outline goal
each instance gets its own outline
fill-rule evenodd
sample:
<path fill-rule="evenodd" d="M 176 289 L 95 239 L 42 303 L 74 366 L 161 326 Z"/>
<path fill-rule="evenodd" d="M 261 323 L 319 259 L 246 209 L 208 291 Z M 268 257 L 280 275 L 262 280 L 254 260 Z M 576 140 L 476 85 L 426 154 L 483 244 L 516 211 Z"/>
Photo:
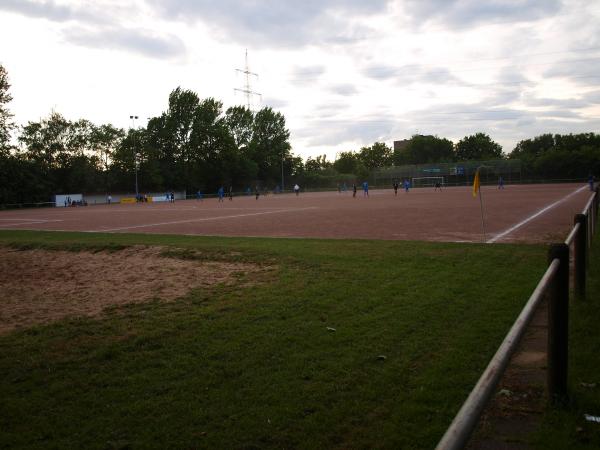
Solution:
<path fill-rule="evenodd" d="M 444 186 L 444 176 L 439 176 L 435 177 L 412 177 L 412 187 L 432 187 L 436 185 L 436 183 L 440 183 L 441 186 Z"/>

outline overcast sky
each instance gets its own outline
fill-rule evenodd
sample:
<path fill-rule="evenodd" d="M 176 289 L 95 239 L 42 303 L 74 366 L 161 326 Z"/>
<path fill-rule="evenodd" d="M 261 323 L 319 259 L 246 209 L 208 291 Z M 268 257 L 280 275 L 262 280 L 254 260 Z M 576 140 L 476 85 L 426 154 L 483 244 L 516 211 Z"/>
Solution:
<path fill-rule="evenodd" d="M 131 113 L 140 116 L 139 124 L 167 109 L 168 93 L 178 86 L 197 92 L 201 98 L 215 97 L 228 106 L 246 103 L 246 96 L 233 90 L 245 86 L 245 77 L 234 69 L 244 69 L 247 48 L 250 70 L 260 76 L 250 78 L 251 89 L 263 95 L 252 99 L 253 109 L 269 106 L 285 114 L 294 153 L 305 158 L 325 154 L 332 160 L 339 151 L 357 150 L 376 141 L 391 143 L 417 133 L 444 136 L 456 142 L 469 133 L 486 132 L 509 153 L 519 140 L 545 133 L 600 132 L 600 2 L 585 0 L 364 0 L 219 0 L 78 0 L 0 0 L 0 63 L 8 70 L 14 99 L 9 105 L 19 125 L 47 116 L 53 109 L 70 119 L 86 118 L 98 124 L 110 123 L 127 129 Z"/>

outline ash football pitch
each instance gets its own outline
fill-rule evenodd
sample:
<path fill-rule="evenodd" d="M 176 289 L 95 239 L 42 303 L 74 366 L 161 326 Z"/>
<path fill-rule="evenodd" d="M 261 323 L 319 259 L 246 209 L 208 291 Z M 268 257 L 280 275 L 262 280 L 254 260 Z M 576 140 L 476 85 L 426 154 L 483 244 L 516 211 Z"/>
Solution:
<path fill-rule="evenodd" d="M 355 199 L 350 192 L 303 193 L 297 197 L 292 194 L 262 196 L 256 201 L 253 196 L 239 196 L 220 204 L 214 197 L 203 201 L 190 200 L 171 203 L 107 205 L 71 208 L 58 208 L 0 211 L 0 229 L 25 229 L 125 233 L 145 233 L 231 236 L 310 237 L 348 239 L 356 238 L 372 239 L 482 242 L 482 222 L 479 200 L 472 197 L 469 187 L 451 187 L 437 193 L 431 188 L 412 189 L 408 194 L 400 190 L 395 197 L 392 190 L 371 190 L 368 199 L 360 190 Z M 486 240 L 503 241 L 535 242 L 546 241 L 561 233 L 567 233 L 572 224 L 573 215 L 581 211 L 589 195 L 584 184 L 552 184 L 548 185 L 509 185 L 503 191 L 493 187 L 482 187 Z"/>

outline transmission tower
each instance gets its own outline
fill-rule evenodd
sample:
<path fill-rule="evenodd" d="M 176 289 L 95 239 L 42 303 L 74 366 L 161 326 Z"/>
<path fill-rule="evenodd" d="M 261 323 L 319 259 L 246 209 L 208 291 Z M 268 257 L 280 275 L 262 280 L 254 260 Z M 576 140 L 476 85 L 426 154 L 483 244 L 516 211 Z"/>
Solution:
<path fill-rule="evenodd" d="M 236 69 L 236 71 L 241 73 L 245 75 L 245 84 L 244 88 L 235 88 L 234 91 L 236 92 L 240 92 L 246 95 L 246 101 L 248 110 L 251 110 L 251 96 L 258 96 L 262 98 L 261 94 L 251 90 L 250 79 L 250 75 L 255 76 L 257 79 L 259 75 L 249 70 L 248 59 L 248 53 L 246 48 L 245 57 L 245 70 L 240 69 Z"/>

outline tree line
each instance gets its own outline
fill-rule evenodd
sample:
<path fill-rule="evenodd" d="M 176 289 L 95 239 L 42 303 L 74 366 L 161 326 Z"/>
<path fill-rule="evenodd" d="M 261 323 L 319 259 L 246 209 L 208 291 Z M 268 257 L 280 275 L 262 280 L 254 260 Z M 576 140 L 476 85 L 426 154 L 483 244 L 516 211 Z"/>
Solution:
<path fill-rule="evenodd" d="M 50 201 L 53 194 L 133 192 L 136 173 L 140 192 L 161 192 L 168 190 L 215 192 L 219 186 L 232 186 L 236 191 L 255 186 L 272 189 L 283 181 L 288 188 L 294 183 L 310 187 L 328 187 L 344 181 L 366 180 L 373 169 L 392 166 L 474 160 L 521 159 L 524 176 L 532 178 L 581 178 L 600 173 L 600 135 L 589 133 L 562 135 L 547 134 L 520 141 L 509 155 L 505 155 L 500 145 L 483 132 L 468 136 L 455 143 L 443 137 L 415 135 L 393 149 L 384 143 L 376 142 L 357 151 L 340 152 L 332 162 L 323 155 L 305 161 L 291 152 L 290 135 L 283 115 L 268 107 L 254 112 L 240 105 L 224 109 L 222 102 L 213 98 L 201 99 L 195 92 L 177 87 L 169 94 L 167 109 L 160 115 L 149 119 L 146 127 L 132 127 L 126 130 L 107 124 L 97 125 L 85 119 L 70 121 L 55 111 L 42 120 L 30 122 L 19 128 L 14 125 L 8 105 L 12 99 L 7 71 L 0 64 L 0 204 Z M 16 137 L 16 145 L 12 145 L 11 136 Z"/>

